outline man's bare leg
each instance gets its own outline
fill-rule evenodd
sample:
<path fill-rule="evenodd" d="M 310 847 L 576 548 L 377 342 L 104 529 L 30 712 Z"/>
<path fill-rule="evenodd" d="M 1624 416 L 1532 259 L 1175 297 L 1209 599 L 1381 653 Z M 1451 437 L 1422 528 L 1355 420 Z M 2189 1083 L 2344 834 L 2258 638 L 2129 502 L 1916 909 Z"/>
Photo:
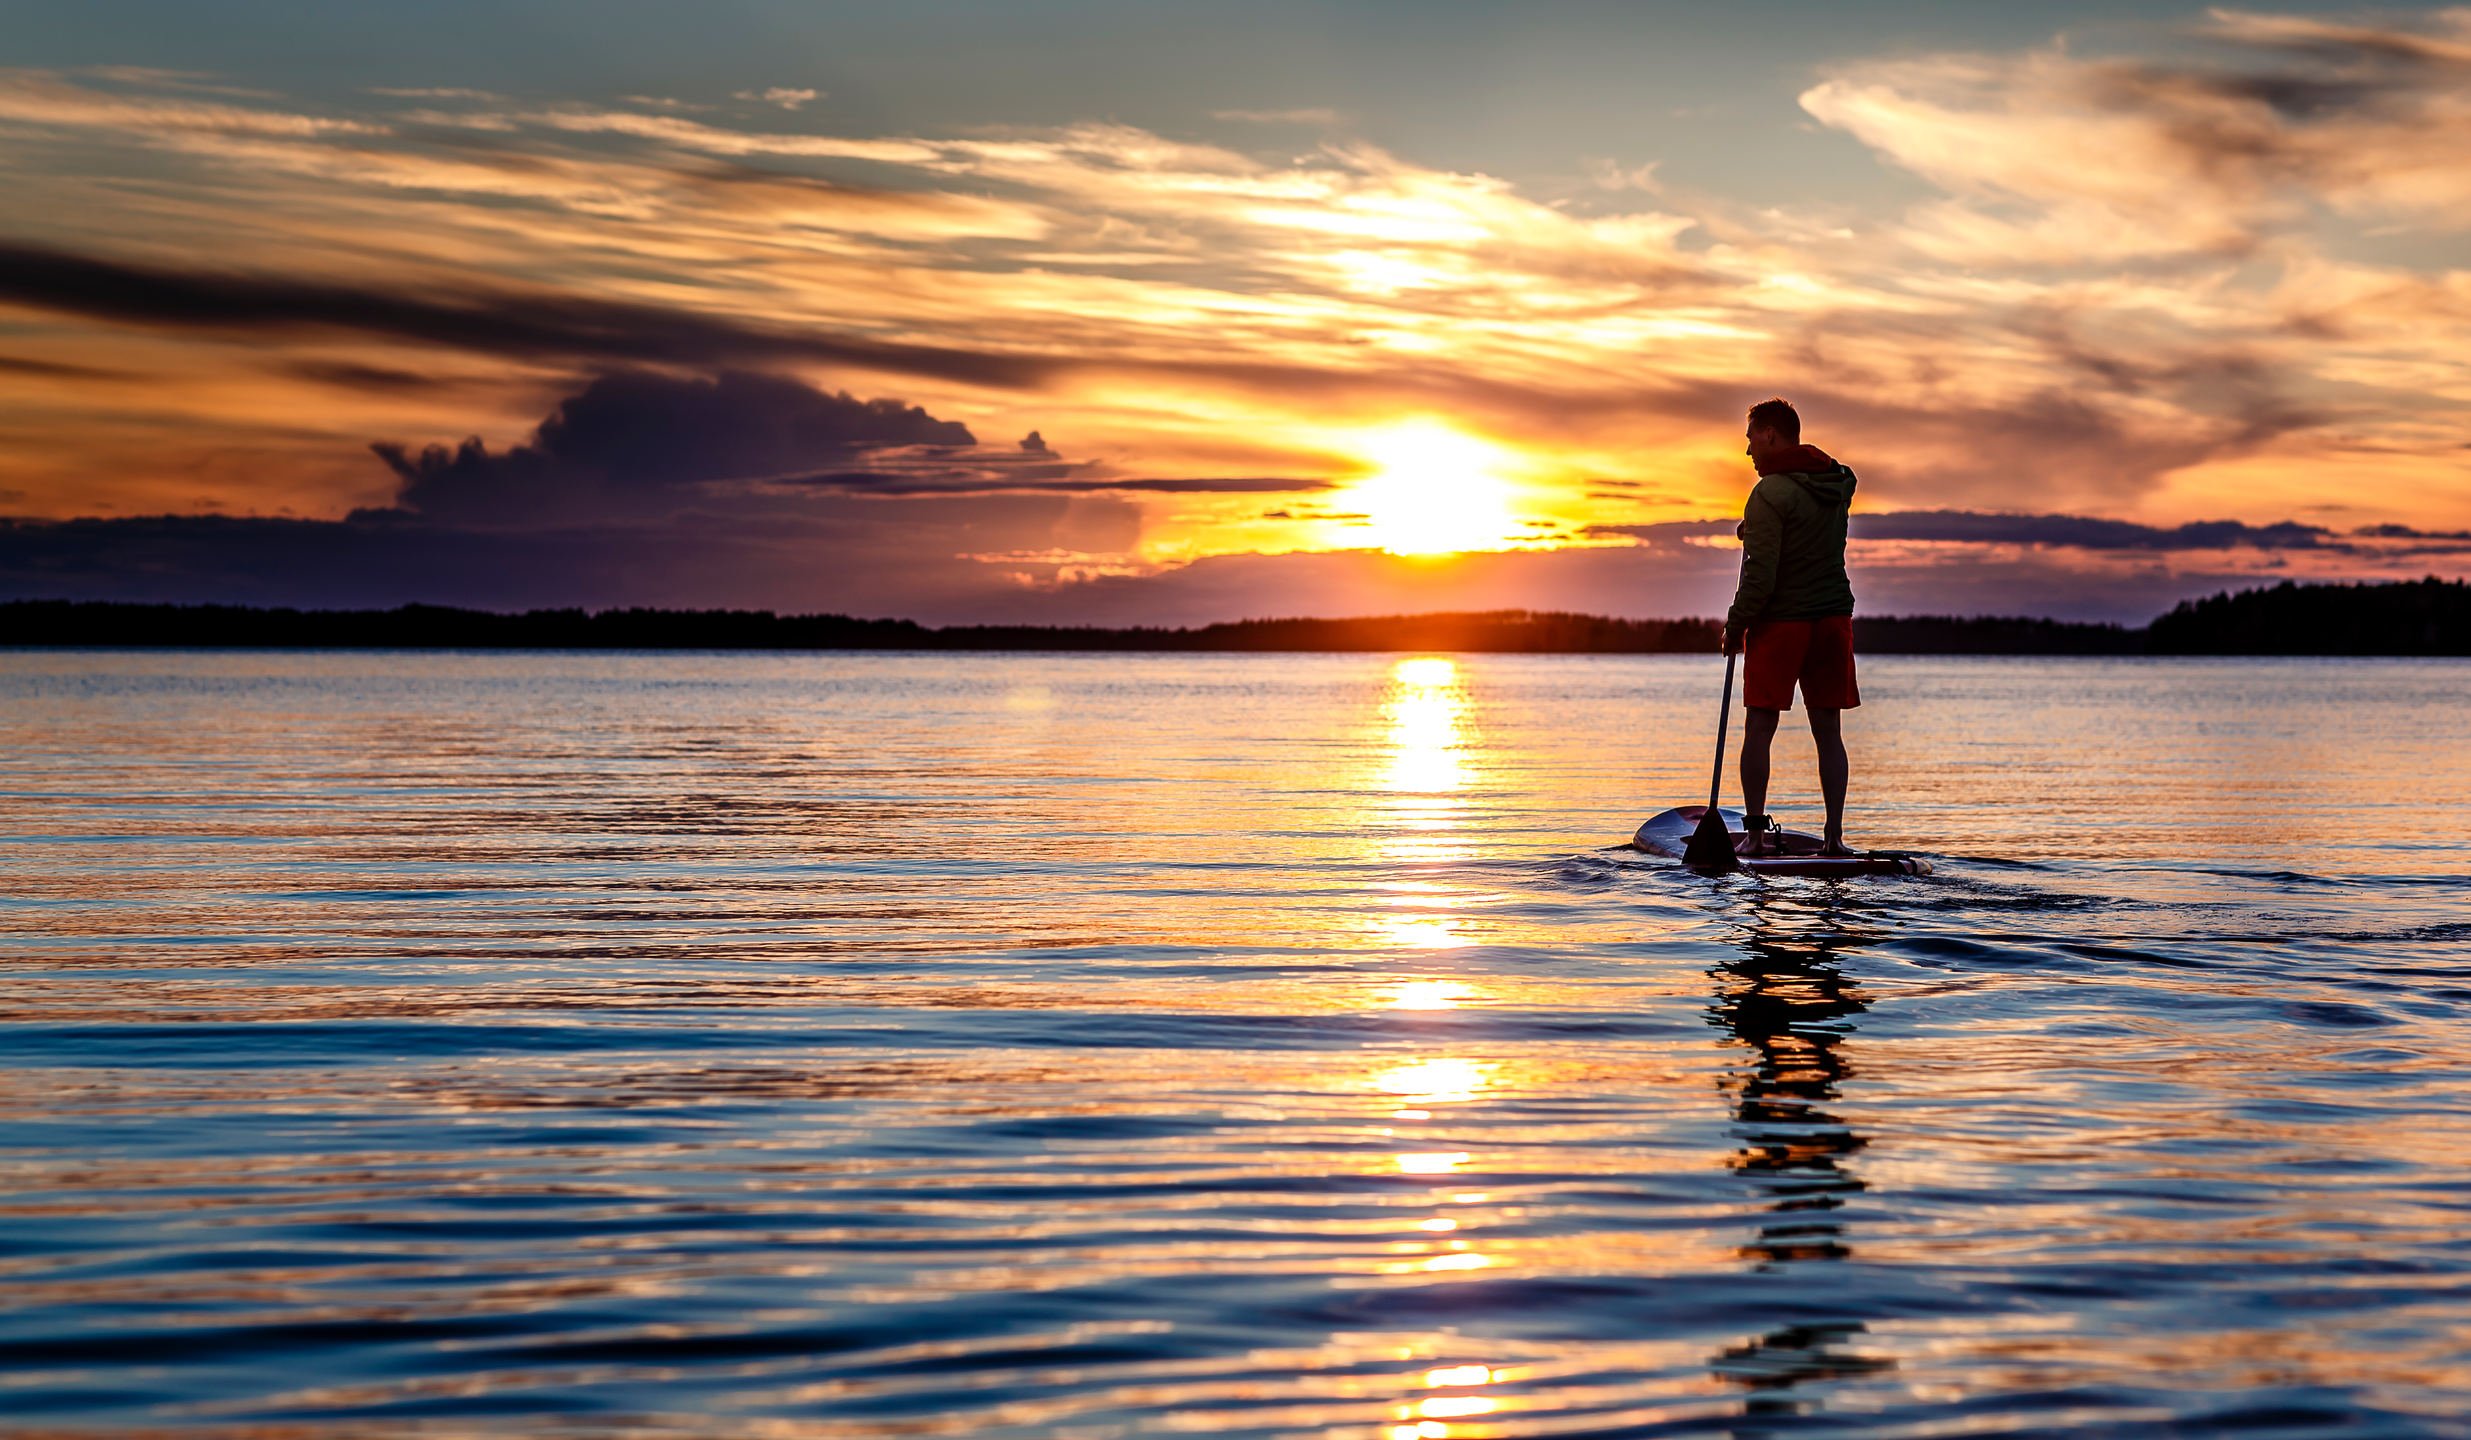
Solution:
<path fill-rule="evenodd" d="M 1771 764 L 1771 744 L 1779 723 L 1781 711 L 1750 707 L 1746 711 L 1743 743 L 1740 758 L 1740 778 L 1747 815 L 1765 814 Z M 1762 853 L 1761 847 L 1765 842 L 1759 837 L 1751 837 L 1748 853 Z"/>
<path fill-rule="evenodd" d="M 1841 734 L 1841 709 L 1809 707 L 1808 713 L 1817 753 L 1817 762 L 1826 811 L 1823 854 L 1851 854 L 1843 842 L 1843 821 L 1849 777 L 1849 760 Z"/>

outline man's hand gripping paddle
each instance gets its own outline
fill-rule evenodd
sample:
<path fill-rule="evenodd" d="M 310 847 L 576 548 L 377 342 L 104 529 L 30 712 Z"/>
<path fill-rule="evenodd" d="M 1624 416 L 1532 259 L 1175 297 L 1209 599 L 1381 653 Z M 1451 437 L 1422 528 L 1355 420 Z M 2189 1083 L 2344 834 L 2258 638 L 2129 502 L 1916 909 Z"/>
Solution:
<path fill-rule="evenodd" d="M 1685 848 L 1684 865 L 1713 874 L 1740 870 L 1732 836 L 1719 809 L 1727 729 L 1737 652 L 1728 651 L 1726 658 L 1726 669 L 1709 803 L 1701 820 Z"/>

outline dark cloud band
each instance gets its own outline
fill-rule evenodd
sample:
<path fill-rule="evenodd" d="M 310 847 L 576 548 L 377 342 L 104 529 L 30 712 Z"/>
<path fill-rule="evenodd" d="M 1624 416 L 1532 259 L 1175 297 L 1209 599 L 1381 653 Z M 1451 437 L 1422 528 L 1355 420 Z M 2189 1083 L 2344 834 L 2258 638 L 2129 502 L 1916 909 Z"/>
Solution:
<path fill-rule="evenodd" d="M 2471 532 L 2433 532 L 2397 525 L 2372 526 L 2349 532 L 2292 520 L 2255 524 L 2230 520 L 2200 521 L 2165 527 L 2102 517 L 1928 509 L 1851 516 L 1850 533 L 1857 540 L 1935 544 L 2016 545 L 2102 551 L 2186 552 L 2238 549 L 2348 553 L 2362 549 L 2361 541 L 2414 540 L 2437 542 L 2471 542 Z M 1583 534 L 1594 539 L 1627 538 L 1650 544 L 1678 544 L 1732 533 L 1732 520 L 1695 520 L 1651 524 L 1590 526 Z"/>
<path fill-rule="evenodd" d="M 937 474 L 882 471 L 841 471 L 794 477 L 791 484 L 849 494 L 893 496 L 985 494 L 1026 491 L 1057 494 L 1147 493 L 1152 494 L 1290 494 L 1336 489 L 1335 481 L 1276 477 L 1213 477 L 1140 479 L 1050 478 L 1024 470 L 1009 475 L 1002 472 Z"/>
<path fill-rule="evenodd" d="M 1853 537 L 1864 540 L 2025 544 L 2100 550 L 2182 551 L 2245 548 L 2276 550 L 2341 548 L 2341 541 L 2328 529 L 2290 520 L 2257 525 L 2230 520 L 2193 522 L 2172 527 L 2158 527 L 2122 520 L 2066 515 L 2036 515 L 1944 510 L 1854 516 L 1850 525 Z"/>
<path fill-rule="evenodd" d="M 331 331 L 391 338 L 509 357 L 698 366 L 808 361 L 1008 388 L 1038 386 L 1060 367 L 1049 358 L 871 341 L 801 330 L 768 328 L 647 305 L 533 291 L 469 288 L 413 297 L 364 286 L 157 266 L 78 255 L 36 246 L 0 244 L 0 303 L 145 327 L 239 334 Z"/>

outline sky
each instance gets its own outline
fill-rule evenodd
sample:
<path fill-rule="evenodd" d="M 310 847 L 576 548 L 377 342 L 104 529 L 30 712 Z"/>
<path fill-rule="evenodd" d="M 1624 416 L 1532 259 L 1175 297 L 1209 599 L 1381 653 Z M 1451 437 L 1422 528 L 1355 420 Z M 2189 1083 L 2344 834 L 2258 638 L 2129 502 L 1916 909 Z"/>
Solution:
<path fill-rule="evenodd" d="M 1645 616 L 1717 614 L 1737 567 L 1744 408 L 1778 393 L 1860 478 L 1851 566 L 1865 613 L 2029 614 L 2139 622 L 2184 597 L 2274 581 L 2471 576 L 2471 7 L 2334 9 L 1876 3 L 905 3 L 98 4 L 0 8 L 0 596 L 322 605 L 723 606 L 967 621 L 1188 625 L 1256 616 L 1524 608 Z"/>

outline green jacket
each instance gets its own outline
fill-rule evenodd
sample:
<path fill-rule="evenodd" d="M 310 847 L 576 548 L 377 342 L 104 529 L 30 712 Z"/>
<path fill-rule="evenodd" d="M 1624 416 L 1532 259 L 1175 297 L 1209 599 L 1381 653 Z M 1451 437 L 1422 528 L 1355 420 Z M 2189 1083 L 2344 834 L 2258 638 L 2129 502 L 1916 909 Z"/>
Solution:
<path fill-rule="evenodd" d="M 1759 620 L 1810 619 L 1853 613 L 1854 599 L 1845 566 L 1848 513 L 1858 480 L 1850 468 L 1832 461 L 1833 470 L 1785 471 L 1762 476 L 1748 497 L 1738 532 L 1743 548 L 1739 585 L 1726 621 L 1740 628 Z"/>

